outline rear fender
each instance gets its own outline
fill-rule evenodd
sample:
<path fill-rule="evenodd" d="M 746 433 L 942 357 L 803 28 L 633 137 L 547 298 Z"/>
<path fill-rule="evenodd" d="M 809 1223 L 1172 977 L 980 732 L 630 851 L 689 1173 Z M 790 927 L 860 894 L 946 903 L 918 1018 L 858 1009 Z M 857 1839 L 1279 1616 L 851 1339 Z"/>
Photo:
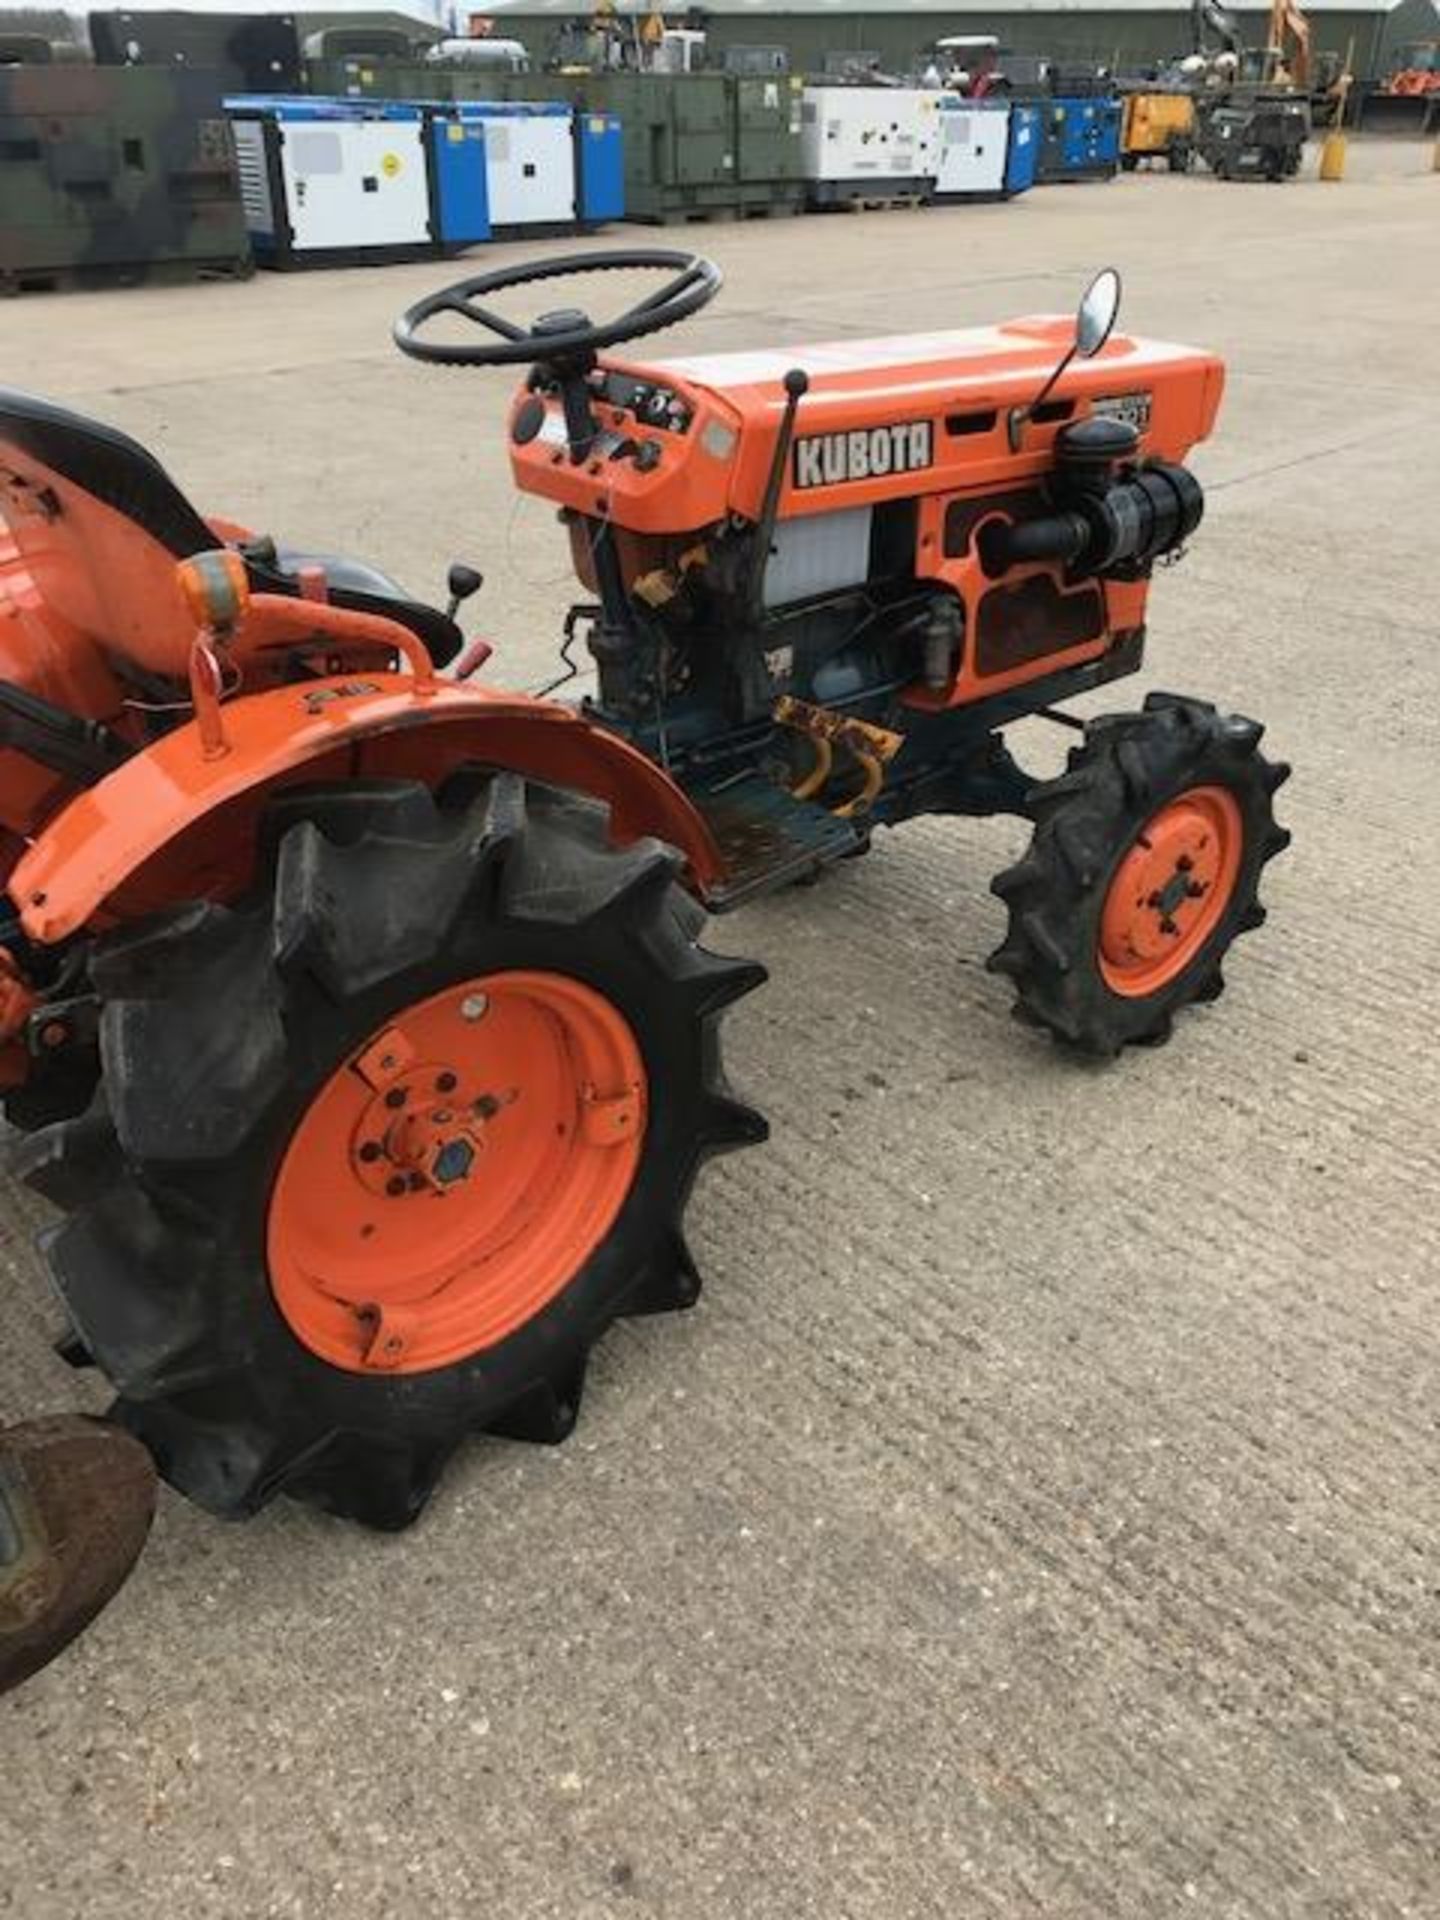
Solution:
<path fill-rule="evenodd" d="M 417 779 L 435 788 L 457 767 L 478 762 L 591 794 L 611 807 L 611 830 L 618 843 L 652 835 L 673 845 L 686 857 L 689 885 L 702 895 L 721 877 L 722 859 L 705 821 L 668 775 L 631 745 L 566 705 L 441 680 L 420 693 L 407 678 L 314 680 L 241 698 L 221 708 L 224 748 L 208 755 L 197 725 L 189 722 L 142 751 L 69 803 L 36 837 L 10 876 L 9 889 L 31 940 L 54 945 L 88 928 L 118 924 L 182 900 L 237 898 L 253 877 L 259 817 L 270 794 L 285 786 L 378 777 Z"/>

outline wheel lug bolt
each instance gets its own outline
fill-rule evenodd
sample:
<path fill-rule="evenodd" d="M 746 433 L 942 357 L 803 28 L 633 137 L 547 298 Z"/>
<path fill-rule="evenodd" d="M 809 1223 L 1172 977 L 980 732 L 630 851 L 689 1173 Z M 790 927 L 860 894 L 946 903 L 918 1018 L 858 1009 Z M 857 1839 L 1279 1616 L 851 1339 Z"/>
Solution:
<path fill-rule="evenodd" d="M 1186 854 L 1181 854 L 1177 860 L 1177 870 L 1182 873 L 1187 873 L 1191 871 L 1194 863 L 1191 857 Z"/>
<path fill-rule="evenodd" d="M 382 1149 L 378 1143 L 371 1141 L 367 1141 L 360 1146 L 359 1157 L 363 1163 L 372 1164 L 381 1157 Z"/>
<path fill-rule="evenodd" d="M 405 1104 L 407 1096 L 405 1088 L 394 1088 L 385 1094 L 385 1105 L 392 1109 L 397 1109 Z"/>
<path fill-rule="evenodd" d="M 386 1188 L 387 1195 L 391 1197 L 399 1197 L 407 1191 L 408 1183 L 405 1177 L 397 1175 L 392 1177 L 387 1181 Z"/>
<path fill-rule="evenodd" d="M 474 993 L 466 996 L 462 1001 L 460 1009 L 463 1017 L 471 1023 L 483 1018 L 488 1009 L 488 997 L 483 993 Z"/>
<path fill-rule="evenodd" d="M 435 1084 L 437 1091 L 443 1094 L 453 1092 L 458 1084 L 457 1076 L 452 1072 L 446 1071 L 437 1076 Z"/>

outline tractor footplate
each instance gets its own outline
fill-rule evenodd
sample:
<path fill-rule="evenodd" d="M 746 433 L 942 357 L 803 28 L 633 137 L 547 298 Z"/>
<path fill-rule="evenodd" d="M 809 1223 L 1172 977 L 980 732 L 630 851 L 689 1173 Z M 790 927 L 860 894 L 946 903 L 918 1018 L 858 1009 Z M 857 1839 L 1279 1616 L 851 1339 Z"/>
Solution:
<path fill-rule="evenodd" d="M 863 850 L 869 836 L 861 824 L 834 815 L 813 802 L 798 799 L 759 772 L 751 771 L 712 791 L 692 791 L 691 796 L 713 832 L 725 861 L 726 877 L 707 899 L 712 911 L 725 911 L 765 892 L 806 878 L 829 864 Z"/>

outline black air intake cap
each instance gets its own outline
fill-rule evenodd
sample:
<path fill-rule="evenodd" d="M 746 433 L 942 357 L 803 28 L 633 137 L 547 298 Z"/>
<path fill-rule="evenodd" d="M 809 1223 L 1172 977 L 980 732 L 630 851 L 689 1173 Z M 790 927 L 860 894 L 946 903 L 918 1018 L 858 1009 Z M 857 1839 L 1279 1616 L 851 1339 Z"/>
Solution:
<path fill-rule="evenodd" d="M 1106 482 L 1115 466 L 1136 458 L 1140 440 L 1139 430 L 1129 422 L 1105 414 L 1094 414 L 1063 427 L 1056 438 L 1057 461 L 1081 484 Z"/>

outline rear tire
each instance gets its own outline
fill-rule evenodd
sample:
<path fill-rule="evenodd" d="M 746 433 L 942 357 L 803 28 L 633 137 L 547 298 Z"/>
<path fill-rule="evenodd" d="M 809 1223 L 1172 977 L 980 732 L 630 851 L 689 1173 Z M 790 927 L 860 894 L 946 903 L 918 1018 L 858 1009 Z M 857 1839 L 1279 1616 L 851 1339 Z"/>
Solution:
<path fill-rule="evenodd" d="M 765 978 L 759 965 L 707 955 L 696 942 L 703 914 L 677 883 L 678 855 L 654 840 L 613 848 L 601 806 L 503 774 L 464 776 L 438 803 L 422 785 L 381 782 L 282 796 L 270 815 L 268 878 L 237 906 L 192 905 L 97 942 L 90 974 L 101 1004 L 101 1086 L 90 1112 L 20 1144 L 18 1171 L 70 1214 L 46 1236 L 46 1253 L 80 1341 L 118 1390 L 115 1415 L 150 1447 L 165 1478 L 211 1512 L 242 1517 L 281 1492 L 375 1527 L 398 1528 L 417 1517 L 455 1446 L 472 1430 L 556 1442 L 574 1426 L 589 1349 L 617 1316 L 689 1306 L 700 1288 L 680 1225 L 695 1174 L 707 1155 L 764 1138 L 764 1121 L 730 1097 L 719 1061 L 720 1011 Z M 311 1127 L 331 1088 L 358 1075 L 390 1106 L 372 1052 L 439 999 L 483 1020 L 486 983 L 541 979 L 600 1015 L 600 1031 L 632 1036 L 643 1093 L 611 1119 L 631 1126 L 625 1176 L 555 1268 L 563 1155 L 607 1151 L 614 1136 L 591 1116 L 614 1092 L 584 1083 L 568 1029 L 542 1005 L 497 1097 L 469 1102 L 458 1186 L 436 1184 L 434 1128 L 413 1159 L 382 1159 L 374 1138 Z M 467 1241 L 467 1207 L 505 1201 L 508 1160 L 494 1160 L 502 1125 L 529 1127 L 534 1113 L 561 1140 L 492 1239 Z M 361 1250 L 347 1240 L 326 1266 L 331 1216 L 388 1251 L 373 1267 L 378 1306 L 351 1275 Z M 484 1292 L 519 1249 L 518 1315 L 493 1315 Z M 547 1098 L 573 1099 L 568 1124 L 530 1090 L 530 1060 L 544 1057 Z M 555 1269 L 530 1300 L 523 1270 L 529 1245 Z M 453 1358 L 455 1325 L 477 1327 L 474 1348 Z M 292 1233 L 304 1271 L 280 1283 Z M 473 1295 L 473 1321 L 436 1318 Z M 395 1327 L 400 1360 L 379 1353 L 380 1333 Z"/>
<path fill-rule="evenodd" d="M 1261 870 L 1290 840 L 1274 819 L 1272 797 L 1290 770 L 1260 754 L 1261 725 L 1239 716 L 1222 716 L 1208 703 L 1155 692 L 1140 713 L 1109 715 L 1088 723 L 1084 744 L 1071 752 L 1066 773 L 1033 789 L 1029 800 L 1036 831 L 1026 855 L 991 884 L 1010 910 L 1007 934 L 987 965 L 1015 982 L 1017 1014 L 1080 1053 L 1109 1058 L 1129 1044 L 1153 1045 L 1169 1039 L 1175 1014 L 1186 1005 L 1216 999 L 1224 987 L 1221 962 L 1234 938 L 1265 920 L 1257 895 Z"/>

